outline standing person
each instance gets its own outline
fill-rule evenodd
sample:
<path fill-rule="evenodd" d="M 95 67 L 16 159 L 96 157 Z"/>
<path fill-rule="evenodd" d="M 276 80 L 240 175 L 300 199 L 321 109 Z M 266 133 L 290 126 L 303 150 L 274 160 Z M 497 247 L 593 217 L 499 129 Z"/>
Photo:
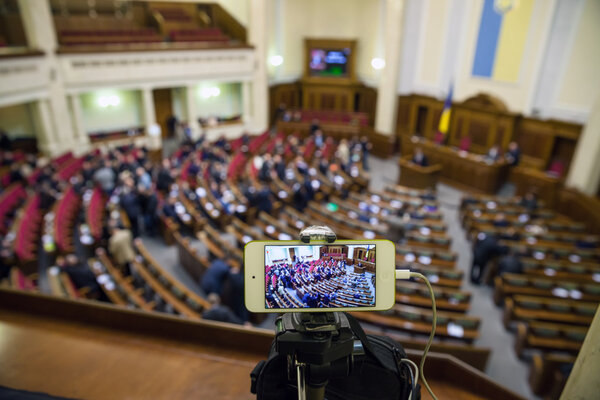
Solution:
<path fill-rule="evenodd" d="M 11 149 L 11 143 L 10 139 L 7 134 L 4 130 L 0 129 L 0 150 L 5 151 L 10 151 Z"/>
<path fill-rule="evenodd" d="M 325 141 L 322 130 L 320 129 L 318 129 L 315 131 L 315 135 L 314 140 L 315 144 L 318 149 L 322 149 L 324 145 Z"/>
<path fill-rule="evenodd" d="M 232 309 L 237 316 L 244 322 L 248 321 L 248 311 L 245 306 L 244 291 L 244 274 L 242 270 L 238 267 L 231 267 L 228 278 L 231 286 L 231 290 L 232 296 L 231 303 Z"/>
<path fill-rule="evenodd" d="M 175 136 L 176 130 L 178 123 L 177 117 L 173 115 L 171 115 L 171 116 L 167 118 L 166 123 L 167 128 L 169 137 L 172 138 Z"/>
<path fill-rule="evenodd" d="M 517 143 L 513 141 L 509 143 L 507 152 L 505 155 L 505 157 L 510 166 L 518 166 L 520 161 L 521 153 L 521 151 Z"/>
<path fill-rule="evenodd" d="M 367 171 L 369 170 L 368 161 L 369 154 L 372 147 L 372 145 L 368 140 L 367 136 L 362 136 L 360 139 L 360 145 L 362 153 L 362 158 L 363 168 L 366 172 Z"/>
<path fill-rule="evenodd" d="M 139 228 L 140 206 L 140 200 L 136 191 L 133 185 L 133 180 L 130 178 L 126 178 L 124 187 L 123 191 L 120 196 L 120 204 L 122 208 L 125 212 L 130 222 L 133 235 L 134 239 L 139 236 Z"/>
<path fill-rule="evenodd" d="M 114 189 L 115 185 L 116 175 L 115 171 L 113 170 L 111 162 L 109 160 L 105 160 L 102 167 L 95 172 L 93 176 L 94 182 L 100 186 L 106 194 L 110 195 Z"/>
<path fill-rule="evenodd" d="M 424 167 L 426 167 L 429 165 L 428 160 L 423 151 L 420 147 L 416 147 L 414 151 L 414 156 L 413 154 L 412 162 L 417 165 Z"/>
<path fill-rule="evenodd" d="M 127 229 L 119 228 L 115 221 L 111 221 L 109 228 L 109 239 L 108 250 L 115 261 L 125 275 L 131 275 L 131 264 L 135 257 L 135 252 L 132 244 L 133 240 L 131 231 Z"/>
<path fill-rule="evenodd" d="M 170 167 L 171 165 L 169 159 L 164 159 L 162 162 L 162 166 L 158 173 L 157 180 L 157 189 L 163 192 L 167 192 L 174 180 L 171 174 Z"/>
<path fill-rule="evenodd" d="M 337 149 L 336 156 L 340 159 L 341 163 L 343 166 L 347 166 L 349 164 L 350 156 L 350 149 L 348 145 L 348 141 L 346 139 L 342 139 Z"/>
<path fill-rule="evenodd" d="M 501 249 L 496 234 L 492 233 L 479 240 L 475 243 L 473 255 L 473 259 L 470 274 L 471 282 L 475 284 L 479 284 L 489 261 L 495 256 L 499 255 Z"/>

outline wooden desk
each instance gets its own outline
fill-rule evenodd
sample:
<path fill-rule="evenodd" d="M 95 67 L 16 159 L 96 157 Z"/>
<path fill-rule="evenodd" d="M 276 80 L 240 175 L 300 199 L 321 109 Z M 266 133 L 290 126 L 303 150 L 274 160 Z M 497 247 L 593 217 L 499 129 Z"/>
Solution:
<path fill-rule="evenodd" d="M 516 196 L 524 196 L 529 190 L 536 189 L 539 199 L 543 200 L 546 205 L 551 208 L 555 207 L 559 190 L 562 185 L 562 179 L 549 175 L 545 172 L 531 168 L 523 167 L 516 167 L 511 171 L 510 180 L 516 185 Z"/>
<path fill-rule="evenodd" d="M 442 166 L 441 164 L 437 164 L 423 167 L 412 162 L 412 154 L 408 154 L 403 156 L 399 159 L 400 173 L 398 184 L 404 186 L 422 189 L 435 189 L 436 185 L 441 174 Z"/>
<path fill-rule="evenodd" d="M 458 187 L 473 191 L 490 194 L 495 194 L 498 190 L 505 179 L 508 171 L 508 166 L 506 162 L 502 161 L 494 163 L 489 163 L 484 160 L 483 156 L 471 153 L 461 152 L 453 148 L 446 146 L 437 145 L 431 141 L 414 136 L 402 135 L 402 155 L 413 155 L 415 147 L 420 147 L 429 160 L 432 165 L 438 164 L 442 164 L 441 176 L 442 180 Z"/>
<path fill-rule="evenodd" d="M 266 358 L 273 336 L 273 331 L 206 321 L 193 321 L 168 315 L 125 309 L 92 301 L 67 299 L 0 288 L 0 328 L 4 345 L 0 357 L 0 384 L 13 388 L 44 392 L 57 396 L 92 399 L 118 398 L 141 399 L 182 399 L 199 398 L 232 399 L 255 399 L 249 392 L 250 372 L 258 361 Z M 431 352 L 424 367 L 433 390 L 441 399 L 490 400 L 522 400 L 523 398 L 491 380 L 482 373 L 451 356 Z M 409 358 L 419 362 L 420 351 L 407 350 Z M 423 389 L 423 399 L 430 399 Z"/>

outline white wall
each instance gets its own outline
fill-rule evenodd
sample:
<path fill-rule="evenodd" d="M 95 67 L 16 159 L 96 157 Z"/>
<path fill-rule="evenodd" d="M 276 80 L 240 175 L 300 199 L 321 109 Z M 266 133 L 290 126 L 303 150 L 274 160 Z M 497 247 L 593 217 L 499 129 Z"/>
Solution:
<path fill-rule="evenodd" d="M 10 138 L 28 138 L 35 137 L 36 133 L 33 116 L 30 104 L 19 104 L 0 108 L 0 130 L 4 130 L 8 134 Z"/>
<path fill-rule="evenodd" d="M 600 48 L 598 44 L 600 37 L 600 0 L 535 0 L 518 81 L 511 83 L 475 77 L 471 74 L 481 15 L 484 0 L 406 0 L 401 64 L 398 92 L 402 94 L 417 93 L 431 95 L 441 99 L 446 96 L 450 82 L 454 81 L 454 101 L 461 101 L 480 92 L 492 94 L 503 100 L 511 111 L 531 115 L 536 111 L 541 117 L 571 120 L 584 123 L 594 99 L 600 92 Z"/>
<path fill-rule="evenodd" d="M 121 130 L 144 125 L 143 110 L 140 91 L 128 90 L 115 90 L 108 89 L 85 93 L 81 95 L 83 122 L 86 132 L 91 133 L 91 132 Z M 115 95 L 120 99 L 120 103 L 116 106 L 102 107 L 98 104 L 100 97 Z"/>
<path fill-rule="evenodd" d="M 361 78 L 368 81 L 376 79 L 378 75 L 370 65 L 372 58 L 382 56 L 382 47 L 379 38 L 381 27 L 381 0 L 269 0 L 269 10 L 275 23 L 279 17 L 281 22 L 279 30 L 269 25 L 269 45 L 268 54 L 272 55 L 280 52 L 284 59 L 283 65 L 279 67 L 278 77 L 283 80 L 299 78 L 303 74 L 304 58 L 304 38 L 322 38 L 357 39 L 357 75 Z M 280 41 L 280 49 L 277 49 L 277 41 Z"/>
<path fill-rule="evenodd" d="M 586 0 L 580 18 L 578 25 L 574 26 L 575 36 L 572 46 L 568 54 L 563 55 L 568 62 L 557 95 L 557 107 L 587 114 L 600 92 L 600 0 Z"/>
<path fill-rule="evenodd" d="M 194 95 L 196 96 L 197 112 L 197 117 L 204 118 L 212 116 L 221 117 L 230 117 L 242 114 L 242 107 L 241 84 L 237 83 L 204 82 L 194 86 Z M 203 89 L 208 88 L 218 88 L 220 92 L 219 96 L 207 97 L 203 97 Z"/>

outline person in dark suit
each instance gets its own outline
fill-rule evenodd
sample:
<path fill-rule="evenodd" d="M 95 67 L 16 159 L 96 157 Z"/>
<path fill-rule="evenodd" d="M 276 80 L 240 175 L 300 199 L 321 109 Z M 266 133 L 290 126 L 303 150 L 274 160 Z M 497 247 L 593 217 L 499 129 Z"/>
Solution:
<path fill-rule="evenodd" d="M 310 126 L 310 135 L 314 135 L 317 130 L 320 130 L 320 121 L 317 119 L 313 119 Z"/>
<path fill-rule="evenodd" d="M 505 273 L 510 273 L 519 274 L 523 273 L 523 266 L 520 260 L 516 255 L 512 249 L 510 249 L 507 254 L 500 259 L 498 263 L 498 274 L 499 276 Z"/>
<path fill-rule="evenodd" d="M 497 236 L 494 234 L 486 235 L 475 243 L 473 255 L 473 259 L 470 274 L 471 282 L 475 284 L 479 284 L 487 265 L 492 258 L 500 254 L 501 248 L 499 244 Z"/>
<path fill-rule="evenodd" d="M 271 170 L 272 162 L 270 154 L 265 154 L 263 157 L 263 161 L 260 169 L 258 175 L 258 177 L 261 181 L 266 182 L 270 182 L 271 180 Z"/>
<path fill-rule="evenodd" d="M 175 209 L 175 204 L 177 201 L 176 197 L 168 196 L 167 201 L 163 204 L 162 211 L 163 215 L 165 216 L 177 220 L 178 216 Z"/>
<path fill-rule="evenodd" d="M 205 273 L 202 279 L 201 285 L 206 294 L 216 293 L 217 295 L 221 296 L 223 291 L 224 283 L 229 275 L 231 267 L 229 263 L 229 258 L 227 258 L 214 260 Z"/>
<path fill-rule="evenodd" d="M 415 164 L 423 167 L 427 167 L 429 165 L 427 157 L 425 155 L 420 147 L 416 147 L 414 153 L 412 160 L 412 162 Z"/>
<path fill-rule="evenodd" d="M 286 166 L 285 162 L 281 156 L 281 155 L 278 154 L 273 157 L 274 169 L 277 175 L 277 176 L 280 180 L 284 180 L 285 178 L 285 172 Z"/>
<path fill-rule="evenodd" d="M 241 269 L 236 267 L 231 267 L 229 274 L 228 279 L 231 286 L 231 293 L 232 295 L 231 304 L 233 312 L 239 317 L 242 322 L 248 321 L 248 311 L 245 306 L 244 291 L 244 274 Z"/>
<path fill-rule="evenodd" d="M 162 166 L 158 173 L 157 180 L 157 189 L 164 192 L 168 191 L 171 185 L 174 181 L 170 171 L 170 163 L 168 159 L 162 161 Z"/>
<path fill-rule="evenodd" d="M 210 308 L 203 312 L 202 317 L 207 320 L 210 320 L 238 324 L 243 324 L 243 321 L 228 307 L 222 304 L 221 305 L 221 301 L 220 296 L 215 293 L 211 293 L 207 298 L 210 304 Z"/>
<path fill-rule="evenodd" d="M 510 224 L 506 217 L 503 213 L 498 213 L 495 217 L 493 222 L 493 226 L 496 227 L 508 227 Z"/>
<path fill-rule="evenodd" d="M 530 191 L 525 194 L 525 196 L 520 200 L 520 205 L 526 208 L 531 213 L 538 209 L 538 204 L 536 192 Z"/>
<path fill-rule="evenodd" d="M 125 184 L 124 190 L 120 196 L 120 205 L 127 215 L 129 219 L 133 236 L 135 238 L 139 236 L 139 225 L 140 207 L 140 203 L 137 192 L 133 186 L 133 180 L 130 178 L 128 178 Z"/>
<path fill-rule="evenodd" d="M 256 194 L 256 206 L 259 211 L 263 211 L 269 215 L 272 211 L 273 205 L 270 197 L 271 193 L 267 186 L 263 186 Z"/>
<path fill-rule="evenodd" d="M 513 141 L 509 143 L 508 150 L 505 155 L 505 157 L 510 166 L 518 166 L 520 161 L 521 153 L 520 149 L 517 143 Z"/>
<path fill-rule="evenodd" d="M 0 150 L 5 151 L 10 151 L 11 147 L 11 143 L 10 139 L 7 134 L 4 130 L 0 130 Z"/>
<path fill-rule="evenodd" d="M 76 255 L 69 254 L 64 261 L 58 261 L 59 266 L 63 268 L 77 289 L 81 289 L 85 287 L 89 288 L 88 296 L 100 299 L 103 297 L 103 292 L 97 282 L 95 274 L 91 271 L 89 267 L 80 261 Z M 106 297 L 104 300 L 108 300 Z"/>

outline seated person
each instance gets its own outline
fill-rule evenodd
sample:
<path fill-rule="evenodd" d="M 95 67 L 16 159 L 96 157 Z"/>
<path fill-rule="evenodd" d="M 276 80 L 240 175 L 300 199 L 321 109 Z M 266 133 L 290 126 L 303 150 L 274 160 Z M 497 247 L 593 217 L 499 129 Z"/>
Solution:
<path fill-rule="evenodd" d="M 215 293 L 212 293 L 208 295 L 207 299 L 210 304 L 210 308 L 209 308 L 203 312 L 202 316 L 204 319 L 216 321 L 223 322 L 238 324 L 243 324 L 243 321 L 235 315 L 235 313 L 228 307 L 222 304 L 221 305 L 221 301 L 220 296 Z"/>
<path fill-rule="evenodd" d="M 562 177 L 565 169 L 565 165 L 563 161 L 559 160 L 553 160 L 550 165 L 547 171 L 546 171 L 548 175 L 558 178 Z"/>
<path fill-rule="evenodd" d="M 463 137 L 460 142 L 459 149 L 460 151 L 464 151 L 468 152 L 470 149 L 471 141 L 470 137 Z"/>
<path fill-rule="evenodd" d="M 499 145 L 495 145 L 491 147 L 486 156 L 487 160 L 494 162 L 498 161 L 501 157 L 501 153 Z"/>
<path fill-rule="evenodd" d="M 531 212 L 535 211 L 538 207 L 537 195 L 534 191 L 530 191 L 525 194 L 525 195 L 520 201 L 520 205 L 526 208 L 530 212 Z"/>
<path fill-rule="evenodd" d="M 414 152 L 413 159 L 412 157 L 412 162 L 415 164 L 423 167 L 427 167 L 429 165 L 427 157 L 424 154 L 421 148 L 417 147 Z"/>
<path fill-rule="evenodd" d="M 519 147 L 517 143 L 513 141 L 509 143 L 508 147 L 508 151 L 506 152 L 505 157 L 510 166 L 518 166 L 518 165 L 520 161 L 521 152 Z"/>
<path fill-rule="evenodd" d="M 206 294 L 216 293 L 218 296 L 222 295 L 224 283 L 230 273 L 230 260 L 227 256 L 223 259 L 217 259 L 213 261 L 205 273 L 202 279 L 201 285 Z"/>
<path fill-rule="evenodd" d="M 163 215 L 166 217 L 169 217 L 173 219 L 177 220 L 178 216 L 175 209 L 175 205 L 177 202 L 177 198 L 172 196 L 168 196 L 167 200 L 164 204 L 162 208 Z"/>
<path fill-rule="evenodd" d="M 510 224 L 506 217 L 503 213 L 498 213 L 495 217 L 493 222 L 493 226 L 498 227 L 508 227 Z"/>
<path fill-rule="evenodd" d="M 498 265 L 498 274 L 499 276 L 505 273 L 510 273 L 519 274 L 523 273 L 523 267 L 521 262 L 518 256 L 517 256 L 512 248 L 509 248 L 508 253 L 499 260 Z"/>
<path fill-rule="evenodd" d="M 598 243 L 597 238 L 591 235 L 588 235 L 583 238 L 577 239 L 575 243 L 576 248 L 587 249 L 594 249 L 598 247 Z"/>
<path fill-rule="evenodd" d="M 63 260 L 60 256 L 56 263 L 69 275 L 69 277 L 77 289 L 81 289 L 85 287 L 89 289 L 88 295 L 92 298 L 98 298 L 102 297 L 103 293 L 98 283 L 97 283 L 95 275 L 86 264 L 80 262 L 77 256 L 70 254 Z"/>

